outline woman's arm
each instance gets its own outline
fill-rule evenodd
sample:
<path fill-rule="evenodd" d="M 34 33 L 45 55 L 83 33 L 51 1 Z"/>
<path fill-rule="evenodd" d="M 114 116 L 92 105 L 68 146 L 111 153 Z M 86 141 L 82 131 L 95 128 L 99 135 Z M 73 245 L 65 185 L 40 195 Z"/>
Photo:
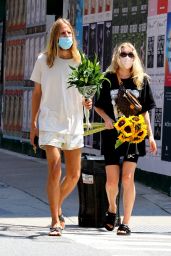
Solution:
<path fill-rule="evenodd" d="M 32 97 L 32 109 L 31 120 L 30 137 L 30 141 L 33 146 L 35 146 L 34 143 L 35 136 L 38 136 L 38 132 L 37 123 L 39 111 L 40 104 L 42 93 L 41 89 L 41 85 L 37 83 L 35 83 L 35 86 L 33 90 Z"/>
<path fill-rule="evenodd" d="M 157 146 L 155 141 L 154 138 L 152 130 L 150 121 L 149 112 L 147 111 L 142 114 L 144 116 L 145 122 L 147 125 L 147 130 L 149 142 L 150 150 L 151 153 L 156 154 L 157 150 Z"/>
<path fill-rule="evenodd" d="M 114 128 L 113 124 L 114 120 L 113 120 L 105 113 L 103 109 L 96 107 L 95 106 L 95 110 L 102 118 L 104 120 L 106 129 L 113 129 Z"/>

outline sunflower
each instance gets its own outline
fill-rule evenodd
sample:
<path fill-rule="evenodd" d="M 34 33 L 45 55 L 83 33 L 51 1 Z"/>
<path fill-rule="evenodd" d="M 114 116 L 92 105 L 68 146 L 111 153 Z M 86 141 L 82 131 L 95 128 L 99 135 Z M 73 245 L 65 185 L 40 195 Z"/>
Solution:
<path fill-rule="evenodd" d="M 125 125 L 127 120 L 125 116 L 124 116 L 120 117 L 120 119 L 114 124 L 114 128 L 115 127 L 117 131 L 120 131 L 124 125 Z"/>
<path fill-rule="evenodd" d="M 125 135 L 123 136 L 128 137 L 133 136 L 134 132 L 135 134 L 135 129 L 133 124 L 131 122 L 127 121 L 125 125 L 122 127 L 121 132 Z"/>
<path fill-rule="evenodd" d="M 123 143 L 126 142 L 130 142 L 131 141 L 131 137 L 127 137 L 123 135 L 125 134 L 121 133 L 120 133 L 118 137 L 118 140 Z"/>
<path fill-rule="evenodd" d="M 143 137 L 139 136 L 135 136 L 131 142 L 131 143 L 135 143 L 136 144 L 141 142 L 145 139 Z"/>
<path fill-rule="evenodd" d="M 139 131 L 138 131 L 136 135 L 139 137 L 142 137 L 144 139 L 147 135 L 147 130 L 143 128 Z"/>
<path fill-rule="evenodd" d="M 136 125 L 144 123 L 144 119 L 143 115 L 138 115 L 140 116 L 131 116 L 128 118 L 131 122 L 136 124 Z"/>
<path fill-rule="evenodd" d="M 127 118 L 123 116 L 123 117 L 120 118 L 114 126 L 118 132 L 119 134 L 117 142 L 116 140 L 115 148 L 119 147 L 122 143 L 126 142 L 133 143 L 137 144 L 143 141 L 147 135 L 147 126 L 145 123 L 145 121 L 143 115 L 138 115 L 140 116 L 131 116 Z"/>

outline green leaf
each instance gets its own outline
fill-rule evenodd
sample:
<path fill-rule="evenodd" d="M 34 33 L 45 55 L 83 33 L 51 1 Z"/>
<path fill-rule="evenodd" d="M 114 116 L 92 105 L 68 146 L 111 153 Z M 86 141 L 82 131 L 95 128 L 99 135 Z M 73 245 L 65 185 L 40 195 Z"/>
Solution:
<path fill-rule="evenodd" d="M 118 139 L 115 144 L 115 149 L 117 149 L 123 142 Z"/>
<path fill-rule="evenodd" d="M 96 86 L 97 90 L 97 95 L 101 94 L 100 93 L 100 90 L 102 86 L 103 81 L 105 80 L 109 82 L 110 85 L 110 81 L 106 78 L 105 77 L 105 73 L 102 73 L 101 70 L 100 63 L 99 63 L 97 55 L 95 53 L 95 57 L 94 60 L 91 61 L 84 53 L 80 52 L 81 60 L 81 62 L 79 66 L 75 68 L 76 67 L 70 67 L 72 71 L 72 72 L 69 77 L 68 81 L 69 85 L 69 87 L 74 86 L 77 88 L 85 86 L 89 86 L 91 85 Z"/>

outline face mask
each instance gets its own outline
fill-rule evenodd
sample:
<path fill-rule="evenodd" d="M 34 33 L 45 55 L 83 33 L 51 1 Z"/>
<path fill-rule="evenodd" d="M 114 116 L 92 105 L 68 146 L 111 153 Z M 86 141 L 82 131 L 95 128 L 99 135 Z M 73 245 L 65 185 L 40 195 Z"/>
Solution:
<path fill-rule="evenodd" d="M 58 44 L 62 49 L 66 50 L 70 49 L 71 45 L 72 47 L 73 42 L 72 37 L 60 37 L 59 40 Z"/>
<path fill-rule="evenodd" d="M 130 69 L 132 67 L 134 59 L 130 58 L 127 56 L 123 58 L 121 56 L 120 60 L 121 66 L 122 66 L 126 69 Z"/>

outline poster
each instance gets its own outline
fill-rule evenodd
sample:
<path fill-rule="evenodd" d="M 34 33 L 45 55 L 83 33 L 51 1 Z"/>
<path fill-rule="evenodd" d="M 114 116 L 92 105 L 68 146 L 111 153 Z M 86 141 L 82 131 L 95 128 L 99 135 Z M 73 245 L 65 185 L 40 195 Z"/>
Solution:
<path fill-rule="evenodd" d="M 82 14 L 83 6 L 83 0 L 77 0 L 76 9 L 76 16 L 75 23 L 76 39 L 78 44 L 78 48 L 81 49 L 82 49 L 82 44 L 83 42 L 82 43 L 83 31 L 83 26 L 82 28 L 83 22 L 82 23 L 83 17 L 83 12 Z"/>
<path fill-rule="evenodd" d="M 26 127 L 27 131 L 29 131 L 31 126 L 31 111 L 32 97 L 32 90 L 29 90 L 28 92 L 28 96 L 27 111 L 27 126 Z"/>
<path fill-rule="evenodd" d="M 68 19 L 69 19 L 69 10 L 70 6 L 69 8 L 70 2 L 70 0 L 67 0 L 63 1 L 63 18 Z M 83 1 L 84 3 L 84 0 Z"/>
<path fill-rule="evenodd" d="M 20 57 L 20 67 L 19 69 L 20 71 L 19 75 L 19 79 L 21 82 L 24 78 L 24 57 L 23 59 L 25 48 L 25 40 L 23 40 L 23 42 L 20 47 L 21 47 L 20 52 L 21 56 Z"/>
<path fill-rule="evenodd" d="M 100 63 L 101 69 L 102 71 L 103 69 L 103 57 L 104 53 L 103 55 L 104 43 L 104 23 L 98 23 L 97 26 L 97 47 L 96 45 L 97 52 L 97 56 Z"/>
<path fill-rule="evenodd" d="M 157 15 L 157 4 L 158 0 L 148 0 L 148 16 L 153 16 Z"/>
<path fill-rule="evenodd" d="M 35 35 L 34 37 L 30 37 L 30 40 L 29 47 L 30 45 L 29 50 L 29 63 L 28 65 L 29 69 L 29 74 L 28 72 L 29 79 L 33 70 L 34 65 L 35 63 L 34 64 L 35 56 L 34 54 L 35 50 Z"/>
<path fill-rule="evenodd" d="M 31 0 L 31 13 L 30 24 L 31 26 L 35 26 L 35 22 L 36 12 L 36 1 L 35 0 Z"/>
<path fill-rule="evenodd" d="M 23 93 L 23 106 L 22 121 L 22 131 L 25 132 L 27 131 L 27 123 L 28 109 L 28 90 L 24 90 Z"/>
<path fill-rule="evenodd" d="M 96 37 L 97 29 L 97 25 L 96 23 L 92 23 L 91 25 L 90 23 L 89 30 L 89 48 L 88 55 L 90 59 L 94 59 L 96 51 Z"/>
<path fill-rule="evenodd" d="M 85 24 L 89 22 L 89 8 L 90 10 L 89 5 L 90 1 L 88 0 L 84 0 L 83 7 L 83 23 Z"/>
<path fill-rule="evenodd" d="M 10 101 L 10 92 L 9 90 L 5 90 L 4 97 L 4 108 L 3 123 L 3 132 L 6 132 L 8 130 L 9 118 Z"/>
<path fill-rule="evenodd" d="M 34 64 L 37 59 L 40 52 L 40 37 L 39 34 L 36 38 L 35 36 L 35 45 L 34 58 Z"/>
<path fill-rule="evenodd" d="M 129 13 L 129 18 L 128 16 L 129 22 L 129 32 L 127 38 L 127 40 L 131 42 L 132 44 L 136 46 L 136 44 L 138 33 L 137 35 L 138 30 L 138 26 L 140 15 L 138 6 L 138 2 L 137 0 L 135 1 L 132 0 L 131 3 Z"/>
<path fill-rule="evenodd" d="M 40 22 L 41 24 L 45 24 L 46 22 L 46 0 L 41 0 L 41 10 L 40 14 L 41 14 L 40 18 Z"/>
<path fill-rule="evenodd" d="M 168 13 L 167 16 L 167 22 L 166 39 L 166 52 L 165 69 L 165 86 L 171 86 L 171 13 Z"/>
<path fill-rule="evenodd" d="M 83 23 L 85 24 L 99 22 L 107 21 L 112 20 L 113 4 L 113 0 L 84 0 L 83 17 Z"/>
<path fill-rule="evenodd" d="M 8 80 L 10 75 L 10 63 L 11 49 L 10 45 L 9 44 L 7 40 L 6 45 L 6 63 L 5 76 L 6 80 Z"/>
<path fill-rule="evenodd" d="M 30 38 L 28 37 L 27 36 L 25 43 L 25 56 L 24 61 L 25 59 L 24 68 L 24 79 L 27 80 L 29 79 L 29 55 L 30 57 L 29 53 L 30 45 L 29 46 L 30 42 Z"/>
<path fill-rule="evenodd" d="M 12 132 L 14 128 L 14 112 L 15 106 L 14 108 L 15 104 L 15 92 L 16 91 L 12 90 L 10 92 L 10 102 L 9 106 L 10 104 L 9 113 L 8 128 L 8 132 L 12 134 Z"/>
<path fill-rule="evenodd" d="M 113 0 L 105 0 L 104 16 L 104 21 L 108 21 L 112 20 L 112 16 L 113 6 Z"/>
<path fill-rule="evenodd" d="M 19 79 L 21 76 L 21 68 L 20 61 L 21 63 L 21 58 L 23 58 L 23 56 L 21 56 L 21 44 L 17 44 L 16 47 L 16 57 L 17 55 L 15 66 L 15 80 L 19 80 Z"/>
<path fill-rule="evenodd" d="M 38 25 L 41 23 L 41 0 L 37 0 L 36 3 L 36 12 L 35 10 L 36 15 L 35 20 L 35 24 Z"/>
<path fill-rule="evenodd" d="M 154 76 L 155 79 L 156 73 L 157 53 L 157 40 L 158 30 L 157 23 L 158 17 L 157 15 L 155 16 L 149 16 L 147 20 L 147 35 L 146 52 L 146 63 L 147 73 L 151 76 L 152 80 Z"/>
<path fill-rule="evenodd" d="M 19 109 L 21 106 L 19 104 L 19 92 L 17 89 L 14 94 L 14 107 L 15 105 L 14 110 L 14 119 L 13 123 L 14 122 L 13 126 L 13 130 L 16 136 L 17 132 L 18 130 L 19 132 L 19 122 L 18 124 L 19 120 Z"/>
<path fill-rule="evenodd" d="M 112 22 L 110 21 L 108 21 L 104 23 L 104 52 L 103 67 L 104 72 L 110 64 L 111 63 L 112 53 Z"/>
<path fill-rule="evenodd" d="M 171 109 L 171 87 L 169 86 L 165 86 L 164 91 L 164 108 L 163 125 L 163 130 L 162 151 L 162 155 L 161 159 L 167 161 L 171 162 L 171 117 L 169 109 Z"/>
<path fill-rule="evenodd" d="M 165 39 L 165 35 L 158 35 L 157 40 L 157 65 L 158 69 L 160 67 L 164 67 L 164 51 Z"/>
<path fill-rule="evenodd" d="M 40 37 L 40 52 L 44 51 L 45 49 L 45 48 L 46 44 L 45 46 L 46 40 L 46 34 L 43 33 Z"/>
<path fill-rule="evenodd" d="M 76 2 L 78 2 L 74 0 L 70 0 L 70 6 L 69 17 L 70 23 L 73 24 L 71 25 L 75 27 L 76 12 Z"/>
<path fill-rule="evenodd" d="M 27 6 L 26 19 L 26 27 L 30 26 L 31 22 L 31 0 L 27 0 Z"/>
<path fill-rule="evenodd" d="M 168 13 L 171 12 L 171 0 L 168 0 Z"/>
<path fill-rule="evenodd" d="M 154 138 L 156 141 L 161 140 L 162 123 L 162 108 L 155 108 L 154 121 Z"/>
<path fill-rule="evenodd" d="M 168 7 L 168 0 L 157 0 L 157 13 L 158 15 L 162 14 L 167 13 Z"/>
<path fill-rule="evenodd" d="M 17 55 L 16 54 L 17 52 L 16 51 L 17 49 L 16 48 L 15 41 L 13 41 L 12 50 L 11 65 L 11 80 L 15 80 L 15 76 L 16 66 Z"/>
<path fill-rule="evenodd" d="M 89 25 L 84 25 L 83 28 L 83 52 L 86 53 L 84 54 L 88 56 L 89 46 Z"/>
<path fill-rule="evenodd" d="M 154 66 L 154 52 L 155 54 L 154 49 L 154 43 L 155 37 L 153 36 L 149 36 L 147 39 L 147 68 L 153 68 Z"/>
<path fill-rule="evenodd" d="M 119 42 L 119 39 L 120 27 L 122 23 L 121 17 L 122 9 L 120 3 L 120 2 L 121 1 L 118 0 L 114 1 L 113 5 L 113 9 L 112 26 L 112 45 L 113 49 Z"/>

